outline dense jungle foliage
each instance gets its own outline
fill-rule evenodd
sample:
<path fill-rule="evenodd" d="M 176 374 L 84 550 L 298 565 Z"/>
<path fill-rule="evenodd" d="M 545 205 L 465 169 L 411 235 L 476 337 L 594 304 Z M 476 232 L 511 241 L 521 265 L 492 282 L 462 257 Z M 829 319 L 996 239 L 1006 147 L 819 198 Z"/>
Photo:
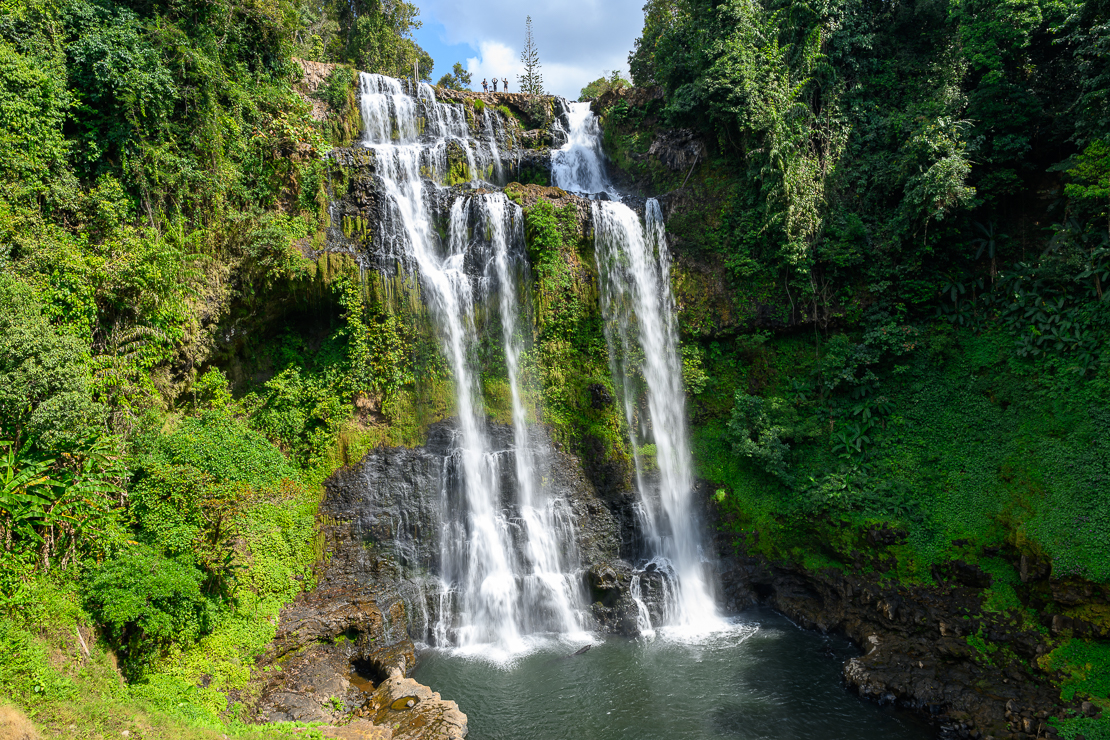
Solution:
<path fill-rule="evenodd" d="M 253 730 L 244 725 L 253 660 L 273 638 L 278 609 L 313 582 L 310 567 L 319 556 L 315 519 L 320 480 L 374 435 L 359 423 L 350 399 L 377 405 L 404 381 L 404 338 L 349 259 L 312 263 L 301 256 L 326 225 L 328 167 L 321 156 L 343 135 L 353 76 L 342 66 L 312 100 L 302 92 L 300 57 L 393 74 L 431 73 L 431 59 L 410 37 L 419 13 L 412 3 L 374 0 L 3 0 L 0 4 L 0 696 L 21 705 L 42 728 L 70 737 L 114 735 L 153 737 L 274 737 L 287 730 Z M 311 119 L 312 104 L 326 106 L 332 124 Z M 311 336 L 292 327 L 312 324 Z"/>
<path fill-rule="evenodd" d="M 864 0 L 649 0 L 644 31 L 629 59 L 635 90 L 601 96 L 608 150 L 650 195 L 672 192 L 668 229 L 679 253 L 675 278 L 687 359 L 695 358 L 692 412 L 700 472 L 717 484 L 717 505 L 740 550 L 822 567 L 862 569 L 909 582 L 943 582 L 951 560 L 972 562 L 992 576 L 986 606 L 998 622 L 1042 631 L 1052 611 L 1072 612 L 1020 583 L 1015 569 L 1020 556 L 1051 565 L 1053 578 L 1110 582 L 1109 488 L 1110 310 L 1110 5 L 1103 0 L 905 0 L 893 3 Z M 1039 668 L 1081 677 L 1105 663 L 1105 645 L 1066 640 Z M 657 135 L 686 127 L 703 146 L 678 169 L 646 155 Z M 1110 737 L 1106 721 L 1068 720 L 1065 736 Z M 1104 608 L 1091 606 L 1081 618 L 1106 628 Z M 1002 668 L 1015 657 L 1004 650 L 982 655 Z M 1105 691 L 1089 685 L 1084 694 L 1106 705 Z"/>

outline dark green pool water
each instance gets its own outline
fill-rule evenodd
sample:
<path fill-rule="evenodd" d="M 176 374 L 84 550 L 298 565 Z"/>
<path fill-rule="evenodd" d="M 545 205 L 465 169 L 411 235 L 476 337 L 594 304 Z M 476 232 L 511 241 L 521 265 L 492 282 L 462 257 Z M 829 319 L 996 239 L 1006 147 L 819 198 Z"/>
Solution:
<path fill-rule="evenodd" d="M 651 642 L 610 638 L 596 643 L 583 655 L 565 658 L 586 642 L 537 643 L 532 652 L 498 663 L 480 654 L 465 656 L 446 651 L 425 650 L 414 677 L 457 703 L 469 718 L 470 740 L 554 740 L 563 738 L 585 740 L 927 740 L 936 734 L 916 717 L 861 700 L 843 687 L 840 676 L 842 662 L 858 653 L 846 639 L 802 630 L 772 611 L 758 609 L 738 616 L 730 630 L 696 638 L 661 635 Z"/>

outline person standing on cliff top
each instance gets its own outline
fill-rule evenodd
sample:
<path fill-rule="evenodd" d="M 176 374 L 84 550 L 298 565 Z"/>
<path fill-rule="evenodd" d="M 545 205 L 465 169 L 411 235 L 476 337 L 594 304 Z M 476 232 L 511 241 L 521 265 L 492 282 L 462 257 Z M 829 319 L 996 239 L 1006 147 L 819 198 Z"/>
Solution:
<path fill-rule="evenodd" d="M 483 78 L 482 84 L 484 92 L 489 92 L 487 79 Z"/>
<path fill-rule="evenodd" d="M 508 91 L 508 83 L 507 78 L 502 78 L 503 90 L 503 92 L 507 93 Z"/>
<path fill-rule="evenodd" d="M 493 88 L 493 92 L 496 93 L 497 91 L 498 82 L 498 78 L 494 77 L 492 81 Z"/>

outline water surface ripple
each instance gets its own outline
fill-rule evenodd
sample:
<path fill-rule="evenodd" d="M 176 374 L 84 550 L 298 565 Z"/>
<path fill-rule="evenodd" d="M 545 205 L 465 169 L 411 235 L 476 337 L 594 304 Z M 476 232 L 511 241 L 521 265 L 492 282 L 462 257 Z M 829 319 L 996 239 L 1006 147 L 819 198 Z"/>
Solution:
<path fill-rule="evenodd" d="M 892 740 L 927 740 L 936 734 L 916 716 L 862 700 L 845 689 L 840 677 L 842 662 L 859 653 L 845 638 L 804 631 L 771 610 L 759 609 L 732 618 L 731 629 L 688 640 L 665 629 L 651 642 L 609 638 L 597 643 L 585 654 L 567 657 L 583 644 L 565 640 L 538 644 L 535 650 L 504 664 L 451 651 L 428 650 L 423 653 L 414 677 L 456 702 L 469 717 L 470 740 Z"/>

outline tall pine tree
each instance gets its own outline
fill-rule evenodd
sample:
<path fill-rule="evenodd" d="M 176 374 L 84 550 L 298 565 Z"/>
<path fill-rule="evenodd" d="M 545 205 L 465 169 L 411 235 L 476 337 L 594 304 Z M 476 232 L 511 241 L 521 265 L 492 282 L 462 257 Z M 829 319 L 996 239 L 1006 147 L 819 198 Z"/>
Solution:
<path fill-rule="evenodd" d="M 518 76 L 520 89 L 523 93 L 540 95 L 544 93 L 542 76 L 538 71 L 541 65 L 537 48 L 534 39 L 531 19 L 529 15 L 526 20 L 526 41 L 524 49 L 521 55 L 521 61 L 524 67 L 524 74 Z"/>

